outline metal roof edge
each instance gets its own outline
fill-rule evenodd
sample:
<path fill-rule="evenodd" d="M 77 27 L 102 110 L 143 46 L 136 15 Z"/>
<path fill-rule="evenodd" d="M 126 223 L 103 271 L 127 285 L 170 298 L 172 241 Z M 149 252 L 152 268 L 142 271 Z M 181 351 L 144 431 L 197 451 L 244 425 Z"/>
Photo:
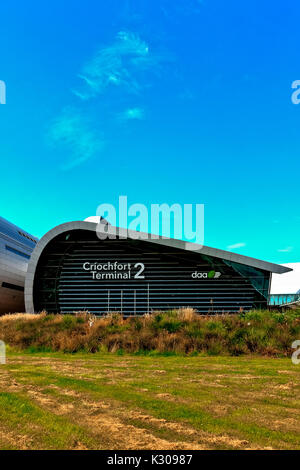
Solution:
<path fill-rule="evenodd" d="M 109 225 L 106 230 L 107 233 L 115 234 L 120 237 L 143 240 L 153 243 L 162 244 L 171 247 L 195 252 L 201 254 L 203 254 L 246 265 L 254 267 L 275 273 L 280 274 L 292 271 L 292 268 L 288 268 L 284 266 L 277 264 L 239 254 L 198 244 L 177 239 L 170 238 L 159 235 L 155 235 L 144 232 L 139 232 L 127 229 L 120 228 Z M 99 224 L 92 222 L 84 222 L 96 225 Z"/>
<path fill-rule="evenodd" d="M 260 269 L 279 274 L 282 274 L 293 270 L 292 269 L 281 265 L 242 255 L 231 252 L 202 245 L 177 239 L 170 238 L 159 235 L 150 234 L 145 232 L 138 232 L 133 230 L 116 227 L 105 224 L 99 224 L 89 221 L 75 221 L 64 223 L 53 228 L 42 237 L 37 244 L 36 248 L 40 245 L 46 243 L 55 236 L 66 231 L 74 229 L 83 229 L 105 233 L 111 238 L 114 236 L 121 238 L 129 238 L 135 240 L 143 240 L 152 243 L 160 244 L 174 248 L 184 250 L 215 257 L 234 262 L 254 267 Z"/>

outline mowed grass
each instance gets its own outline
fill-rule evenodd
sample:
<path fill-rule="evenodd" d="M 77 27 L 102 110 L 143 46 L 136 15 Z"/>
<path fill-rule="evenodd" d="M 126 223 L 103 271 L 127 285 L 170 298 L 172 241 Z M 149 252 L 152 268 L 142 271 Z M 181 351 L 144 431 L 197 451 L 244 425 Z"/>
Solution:
<path fill-rule="evenodd" d="M 137 355 L 104 353 L 89 354 L 37 353 L 22 353 L 8 352 L 7 365 L 0 365 L 0 449 L 9 449 L 267 449 L 300 449 L 300 366 L 294 365 L 289 358 L 265 358 L 249 356 L 230 357 L 220 356 Z"/>

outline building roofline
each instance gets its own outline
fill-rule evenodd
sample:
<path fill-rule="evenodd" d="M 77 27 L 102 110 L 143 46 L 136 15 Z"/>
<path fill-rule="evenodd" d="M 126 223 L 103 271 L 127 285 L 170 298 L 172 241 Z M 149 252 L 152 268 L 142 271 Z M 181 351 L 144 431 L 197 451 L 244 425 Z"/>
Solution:
<path fill-rule="evenodd" d="M 34 239 L 37 243 L 39 239 L 38 238 L 22 228 L 13 223 L 1 216 L 0 217 L 0 221 L 1 221 L 11 228 L 16 230 L 16 232 L 20 231 L 27 235 L 33 239 Z"/>

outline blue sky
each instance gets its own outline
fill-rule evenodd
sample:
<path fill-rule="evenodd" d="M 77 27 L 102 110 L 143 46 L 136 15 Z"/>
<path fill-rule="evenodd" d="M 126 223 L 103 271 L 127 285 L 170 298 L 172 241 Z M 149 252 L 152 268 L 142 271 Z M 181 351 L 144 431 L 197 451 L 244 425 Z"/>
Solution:
<path fill-rule="evenodd" d="M 44 2 L 30 0 L 26 2 L 15 0 L 1 5 L 1 48 L 0 79 L 6 82 L 8 103 L 0 105 L 1 215 L 39 237 L 55 225 L 72 220 L 81 220 L 95 213 L 100 203 L 117 203 L 118 195 L 128 195 L 128 203 L 205 203 L 205 244 L 280 263 L 300 261 L 299 232 L 300 228 L 299 199 L 300 106 L 291 103 L 292 81 L 300 79 L 298 18 L 300 11 L 299 2 L 195 0 L 111 0 L 107 2 L 97 0 L 72 0 Z"/>

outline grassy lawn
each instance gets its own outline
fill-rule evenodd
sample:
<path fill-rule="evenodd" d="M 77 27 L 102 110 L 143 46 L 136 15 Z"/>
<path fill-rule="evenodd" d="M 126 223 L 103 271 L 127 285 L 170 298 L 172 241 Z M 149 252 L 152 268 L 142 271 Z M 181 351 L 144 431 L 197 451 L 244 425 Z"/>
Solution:
<path fill-rule="evenodd" d="M 290 359 L 252 357 L 170 356 L 153 356 L 107 354 L 17 353 L 9 352 L 6 365 L 0 365 L 0 449 L 7 449 L 267 449 L 300 449 L 300 366 L 293 365 Z"/>

